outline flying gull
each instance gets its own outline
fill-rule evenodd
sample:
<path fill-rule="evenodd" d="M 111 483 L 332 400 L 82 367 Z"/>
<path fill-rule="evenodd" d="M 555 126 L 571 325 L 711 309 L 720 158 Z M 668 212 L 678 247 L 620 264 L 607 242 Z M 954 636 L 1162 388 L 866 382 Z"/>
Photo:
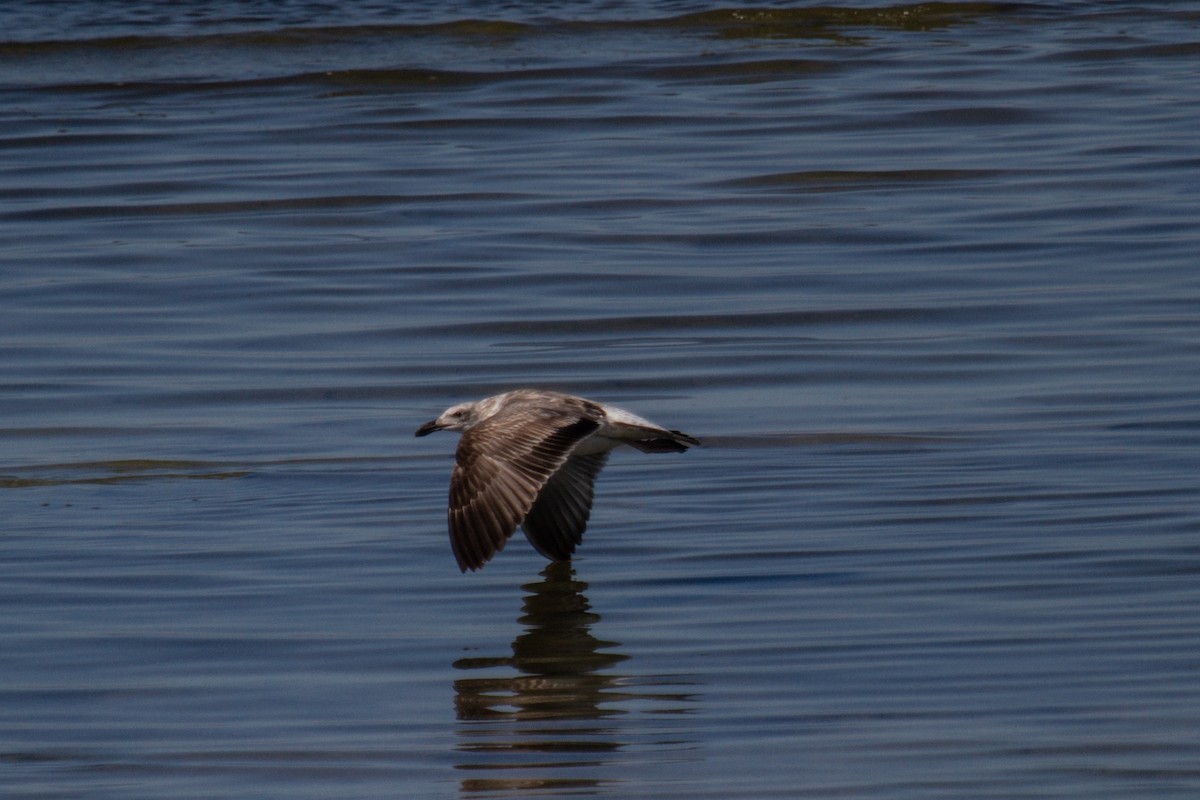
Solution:
<path fill-rule="evenodd" d="M 520 523 L 534 549 L 554 561 L 568 560 L 581 540 L 592 506 L 595 480 L 613 448 L 624 444 L 644 452 L 682 452 L 701 442 L 678 431 L 665 429 L 624 410 L 579 397 L 534 389 L 519 389 L 474 402 L 454 405 L 415 432 L 418 437 L 440 430 L 462 431 L 450 484 L 448 518 L 452 549 L 462 572 L 479 569 L 503 548 Z"/>

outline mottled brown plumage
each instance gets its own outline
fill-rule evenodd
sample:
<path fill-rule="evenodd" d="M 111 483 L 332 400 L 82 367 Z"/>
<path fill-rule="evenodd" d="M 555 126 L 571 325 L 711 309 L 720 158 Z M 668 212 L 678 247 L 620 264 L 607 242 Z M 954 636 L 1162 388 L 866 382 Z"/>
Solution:
<path fill-rule="evenodd" d="M 553 392 L 524 389 L 453 407 L 417 430 L 418 437 L 442 429 L 462 431 L 450 484 L 448 517 L 452 549 L 462 571 L 479 569 L 502 548 L 520 524 L 533 547 L 550 560 L 568 560 L 581 541 L 592 507 L 594 483 L 611 449 L 625 443 L 645 452 L 681 452 L 700 442 L 684 433 L 664 429 L 630 413 L 582 398 Z"/>

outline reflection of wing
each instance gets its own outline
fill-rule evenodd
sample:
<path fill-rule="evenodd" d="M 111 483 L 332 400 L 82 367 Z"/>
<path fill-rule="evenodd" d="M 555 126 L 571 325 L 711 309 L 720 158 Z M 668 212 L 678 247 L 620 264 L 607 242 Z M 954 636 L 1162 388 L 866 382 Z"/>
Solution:
<path fill-rule="evenodd" d="M 566 461 L 575 445 L 600 427 L 598 421 L 575 413 L 528 404 L 519 404 L 497 414 L 465 432 L 461 438 L 451 479 L 448 515 L 452 548 L 461 570 L 478 569 L 501 549 L 533 506 L 542 488 Z"/>
<path fill-rule="evenodd" d="M 606 463 L 608 451 L 590 455 L 572 457 L 547 481 L 522 524 L 528 539 L 538 552 L 554 561 L 568 560 L 581 540 L 590 514 L 593 499 L 595 479 Z"/>

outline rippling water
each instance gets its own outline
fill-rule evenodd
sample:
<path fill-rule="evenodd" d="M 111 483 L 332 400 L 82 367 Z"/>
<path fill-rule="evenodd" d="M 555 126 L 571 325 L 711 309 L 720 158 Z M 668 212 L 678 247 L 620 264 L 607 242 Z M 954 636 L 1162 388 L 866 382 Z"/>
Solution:
<path fill-rule="evenodd" d="M 386 797 L 1194 798 L 1200 790 L 1200 300 L 1199 3 L 641 4 L 215 2 L 201 5 L 11 2 L 0 11 L 0 364 L 0 602 L 0 791 L 14 798 Z M 591 528 L 573 565 L 546 565 L 520 537 L 482 573 L 459 576 L 445 538 L 444 504 L 454 438 L 412 439 L 412 430 L 449 404 L 521 385 L 550 386 L 606 400 L 705 439 L 707 447 L 676 455 L 615 454 L 600 481 Z"/>

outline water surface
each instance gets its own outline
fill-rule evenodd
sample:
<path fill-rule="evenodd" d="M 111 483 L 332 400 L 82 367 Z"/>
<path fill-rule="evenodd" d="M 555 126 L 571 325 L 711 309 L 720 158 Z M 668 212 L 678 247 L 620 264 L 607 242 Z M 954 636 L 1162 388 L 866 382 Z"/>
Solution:
<path fill-rule="evenodd" d="M 1200 543 L 1200 272 L 1196 3 L 705 4 L 409 4 L 209 3 L 202 9 L 79 1 L 7 4 L 0 13 L 0 359 L 0 602 L 0 790 L 16 798 L 388 797 L 1193 798 L 1200 789 Z M 519 537 L 480 574 L 458 575 L 445 534 L 445 497 L 455 438 L 411 433 L 448 405 L 522 385 L 553 387 L 614 403 L 707 441 L 684 455 L 615 454 L 601 478 L 591 526 L 574 564 L 549 566 Z"/>

